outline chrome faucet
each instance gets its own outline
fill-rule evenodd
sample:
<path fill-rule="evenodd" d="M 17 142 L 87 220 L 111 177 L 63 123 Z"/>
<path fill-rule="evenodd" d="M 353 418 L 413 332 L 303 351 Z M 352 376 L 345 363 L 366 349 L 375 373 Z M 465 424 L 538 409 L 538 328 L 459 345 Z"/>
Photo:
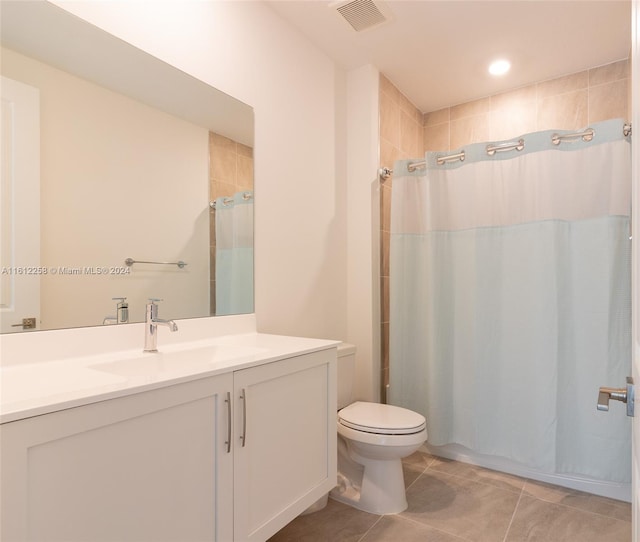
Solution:
<path fill-rule="evenodd" d="M 116 316 L 109 316 L 105 317 L 103 321 L 103 325 L 112 324 L 117 324 L 128 323 L 128 304 L 126 301 L 126 297 L 115 297 L 111 299 L 118 302 L 116 306 Z"/>
<path fill-rule="evenodd" d="M 157 301 L 162 301 L 161 299 L 149 298 L 149 302 L 146 306 L 145 331 L 145 339 L 144 352 L 157 352 L 157 325 L 167 326 L 171 332 L 178 331 L 178 328 L 173 320 L 165 320 L 157 318 L 158 312 L 158 308 Z"/>

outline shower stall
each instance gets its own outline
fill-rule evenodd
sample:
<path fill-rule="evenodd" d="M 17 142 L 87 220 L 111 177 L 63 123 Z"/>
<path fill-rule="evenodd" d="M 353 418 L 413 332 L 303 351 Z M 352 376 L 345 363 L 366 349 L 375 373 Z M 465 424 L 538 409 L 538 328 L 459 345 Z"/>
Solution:
<path fill-rule="evenodd" d="M 472 144 L 448 153 L 427 152 L 424 160 L 402 160 L 394 163 L 390 229 L 390 296 L 388 402 L 416 410 L 427 417 L 430 447 L 437 454 L 532 478 L 621 499 L 630 497 L 630 421 L 624 416 L 608 416 L 596 410 L 599 385 L 623 382 L 630 369 L 631 352 L 630 229 L 630 127 L 621 119 L 590 124 L 587 129 L 539 131 L 508 140 Z"/>

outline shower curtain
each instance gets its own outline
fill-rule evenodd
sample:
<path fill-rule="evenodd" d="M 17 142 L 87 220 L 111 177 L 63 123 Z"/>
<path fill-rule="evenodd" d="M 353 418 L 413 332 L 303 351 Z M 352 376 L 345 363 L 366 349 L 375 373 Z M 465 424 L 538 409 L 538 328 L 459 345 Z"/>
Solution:
<path fill-rule="evenodd" d="M 232 198 L 224 197 L 217 198 L 215 202 L 215 236 L 216 240 L 215 263 L 215 315 L 244 314 L 253 312 L 254 293 L 253 238 L 253 192 L 238 192 Z"/>
<path fill-rule="evenodd" d="M 614 120 L 596 124 L 592 141 L 572 137 L 553 145 L 552 136 L 566 132 L 539 132 L 523 136 L 524 149 L 487 153 L 486 143 L 466 147 L 464 161 L 448 161 L 438 166 L 436 153 L 426 153 L 426 170 L 407 173 L 408 160 L 395 163 L 392 190 L 390 298 L 390 402 L 422 413 L 427 418 L 428 442 L 433 445 L 456 443 L 477 453 L 506 458 L 537 471 L 618 482 L 630 481 L 630 423 L 620 403 L 612 403 L 609 414 L 595 410 L 599 385 L 622 386 L 630 370 L 631 349 L 630 232 L 630 145 L 623 135 L 623 121 Z"/>

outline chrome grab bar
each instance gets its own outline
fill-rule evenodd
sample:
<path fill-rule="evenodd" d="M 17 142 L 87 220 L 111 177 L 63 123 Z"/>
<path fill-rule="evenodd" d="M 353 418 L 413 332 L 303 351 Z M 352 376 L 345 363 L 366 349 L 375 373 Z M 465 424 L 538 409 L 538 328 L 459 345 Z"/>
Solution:
<path fill-rule="evenodd" d="M 135 260 L 131 258 L 127 258 L 124 262 L 127 266 L 131 267 L 135 264 L 143 264 L 166 265 L 175 265 L 181 269 L 188 265 L 185 261 L 169 262 L 147 261 Z"/>

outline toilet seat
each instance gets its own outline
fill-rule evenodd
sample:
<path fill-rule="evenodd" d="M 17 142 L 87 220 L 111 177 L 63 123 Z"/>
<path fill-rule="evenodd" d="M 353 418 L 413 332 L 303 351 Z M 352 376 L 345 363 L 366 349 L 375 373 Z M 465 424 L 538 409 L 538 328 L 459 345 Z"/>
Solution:
<path fill-rule="evenodd" d="M 338 411 L 338 422 L 344 426 L 354 430 L 381 435 L 407 435 L 419 433 L 426 428 L 426 421 L 423 416 L 413 411 L 392 405 L 364 402 L 356 402 Z"/>

